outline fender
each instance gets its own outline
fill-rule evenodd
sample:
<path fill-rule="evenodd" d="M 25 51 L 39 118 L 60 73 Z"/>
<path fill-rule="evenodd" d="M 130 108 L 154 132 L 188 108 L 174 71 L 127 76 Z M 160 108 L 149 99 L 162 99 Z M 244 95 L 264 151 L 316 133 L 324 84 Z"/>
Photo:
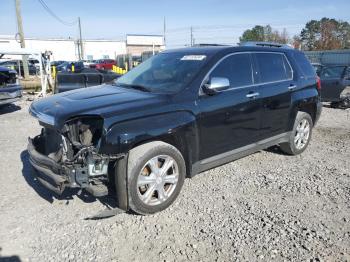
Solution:
<path fill-rule="evenodd" d="M 160 140 L 167 142 L 172 141 L 172 144 L 181 151 L 186 148 L 191 152 L 181 152 L 187 154 L 191 161 L 196 161 L 198 157 L 198 148 L 199 144 L 198 131 L 196 124 L 196 119 L 195 115 L 187 111 L 174 111 L 176 112 L 171 112 L 144 117 L 125 121 L 113 124 L 106 133 L 104 141 L 101 142 L 100 152 L 106 154 L 126 154 L 129 150 L 138 145 L 149 141 Z"/>

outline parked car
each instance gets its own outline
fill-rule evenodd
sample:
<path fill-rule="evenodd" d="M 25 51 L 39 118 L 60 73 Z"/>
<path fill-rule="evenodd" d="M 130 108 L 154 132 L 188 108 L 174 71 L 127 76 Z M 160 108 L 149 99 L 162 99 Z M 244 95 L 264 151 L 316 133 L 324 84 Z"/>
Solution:
<path fill-rule="evenodd" d="M 6 67 L 0 67 L 0 86 L 2 86 L 12 84 L 16 84 L 17 80 L 17 72 L 14 70 L 10 69 Z"/>
<path fill-rule="evenodd" d="M 93 68 L 104 70 L 112 70 L 113 65 L 117 65 L 116 64 L 115 60 L 109 59 L 99 59 L 101 60 L 96 60 L 95 63 L 91 64 L 90 67 Z"/>
<path fill-rule="evenodd" d="M 56 67 L 63 63 L 64 63 L 68 61 L 58 60 L 56 61 L 52 61 L 50 62 L 50 66 L 56 66 Z"/>
<path fill-rule="evenodd" d="M 22 97 L 22 90 L 21 86 L 17 84 L 17 72 L 14 70 L 4 67 L 0 67 L 0 106 L 6 105 L 17 101 Z"/>
<path fill-rule="evenodd" d="M 1 62 L 0 61 L 0 66 L 2 67 L 6 67 L 14 70 L 17 71 L 18 74 L 21 74 L 22 77 L 24 74 L 23 64 L 22 60 L 7 60 L 9 61 Z M 29 75 L 35 75 L 37 74 L 37 70 L 35 66 L 33 64 L 29 63 L 28 64 Z"/>
<path fill-rule="evenodd" d="M 39 72 L 40 70 L 40 64 L 39 60 L 33 58 L 29 58 L 28 61 L 28 63 L 36 67 L 36 71 Z"/>
<path fill-rule="evenodd" d="M 73 72 L 72 66 L 74 66 L 74 72 L 80 73 L 78 72 L 80 72 L 85 68 L 83 62 L 81 61 L 77 61 L 79 62 L 64 62 L 60 64 L 56 67 L 56 72 Z"/>
<path fill-rule="evenodd" d="M 150 58 L 121 77 L 113 84 L 77 90 L 56 95 L 36 101 L 30 106 L 30 114 L 38 119 L 43 128 L 41 134 L 29 140 L 28 149 L 31 163 L 37 171 L 38 180 L 51 190 L 60 193 L 67 187 L 83 188 L 95 196 L 100 196 L 115 192 L 119 208 L 142 214 L 150 214 L 163 210 L 173 203 L 181 190 L 185 177 L 192 177 L 196 174 L 277 144 L 287 154 L 296 155 L 302 153 L 309 144 L 313 127 L 321 114 L 320 85 L 316 73 L 302 52 L 289 48 L 279 47 L 242 46 L 238 47 L 203 47 L 168 50 Z"/>
<path fill-rule="evenodd" d="M 83 60 L 83 63 L 86 68 L 87 68 L 91 67 L 89 66 L 96 63 L 96 61 L 94 60 Z"/>
<path fill-rule="evenodd" d="M 346 87 L 350 85 L 350 66 L 342 65 L 318 65 L 317 73 L 321 80 L 322 90 L 321 97 L 323 102 L 328 102 L 337 103 L 342 100 L 342 94 Z"/>

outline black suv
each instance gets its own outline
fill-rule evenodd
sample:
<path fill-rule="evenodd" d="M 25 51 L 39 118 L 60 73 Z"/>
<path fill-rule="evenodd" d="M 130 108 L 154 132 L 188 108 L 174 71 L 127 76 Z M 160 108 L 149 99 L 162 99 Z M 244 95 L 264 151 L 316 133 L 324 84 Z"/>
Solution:
<path fill-rule="evenodd" d="M 168 207 L 177 198 L 186 177 L 192 177 L 196 174 L 277 144 L 287 154 L 296 155 L 304 151 L 310 141 L 312 130 L 321 113 L 320 84 L 313 68 L 302 52 L 284 47 L 241 46 L 237 47 L 217 46 L 213 47 L 200 47 L 166 51 L 152 57 L 111 84 L 63 93 L 36 101 L 30 106 L 30 114 L 37 118 L 43 127 L 41 134 L 29 140 L 28 149 L 31 163 L 37 171 L 38 180 L 53 191 L 60 193 L 67 187 L 83 188 L 96 196 L 114 193 L 117 198 L 119 208 L 126 210 L 130 209 L 141 214 L 155 213 Z"/>

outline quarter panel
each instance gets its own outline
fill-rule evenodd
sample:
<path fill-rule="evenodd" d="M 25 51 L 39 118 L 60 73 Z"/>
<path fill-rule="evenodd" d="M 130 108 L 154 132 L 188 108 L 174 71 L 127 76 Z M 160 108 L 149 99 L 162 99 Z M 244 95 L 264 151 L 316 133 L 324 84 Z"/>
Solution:
<path fill-rule="evenodd" d="M 294 92 L 291 99 L 292 101 L 292 106 L 291 115 L 289 119 L 288 130 L 289 132 L 293 129 L 294 122 L 298 111 L 302 108 L 312 108 L 317 111 L 317 105 L 319 102 L 320 98 L 317 89 L 312 85 L 307 88 Z"/>

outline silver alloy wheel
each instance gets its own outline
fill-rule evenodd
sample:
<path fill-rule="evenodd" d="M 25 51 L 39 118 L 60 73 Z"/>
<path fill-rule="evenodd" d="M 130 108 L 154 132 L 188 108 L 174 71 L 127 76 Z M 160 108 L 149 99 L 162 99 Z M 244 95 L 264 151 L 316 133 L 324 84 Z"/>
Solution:
<path fill-rule="evenodd" d="M 306 119 L 302 119 L 298 125 L 296 129 L 294 140 L 295 147 L 299 150 L 303 149 L 306 145 L 309 139 L 310 135 L 310 124 L 308 120 Z"/>
<path fill-rule="evenodd" d="M 137 189 L 138 195 L 144 204 L 153 206 L 158 205 L 164 202 L 172 195 L 175 190 L 178 181 L 179 175 L 179 170 L 178 165 L 174 159 L 170 156 L 166 155 L 159 155 L 147 161 L 147 162 L 140 171 L 137 182 Z"/>

